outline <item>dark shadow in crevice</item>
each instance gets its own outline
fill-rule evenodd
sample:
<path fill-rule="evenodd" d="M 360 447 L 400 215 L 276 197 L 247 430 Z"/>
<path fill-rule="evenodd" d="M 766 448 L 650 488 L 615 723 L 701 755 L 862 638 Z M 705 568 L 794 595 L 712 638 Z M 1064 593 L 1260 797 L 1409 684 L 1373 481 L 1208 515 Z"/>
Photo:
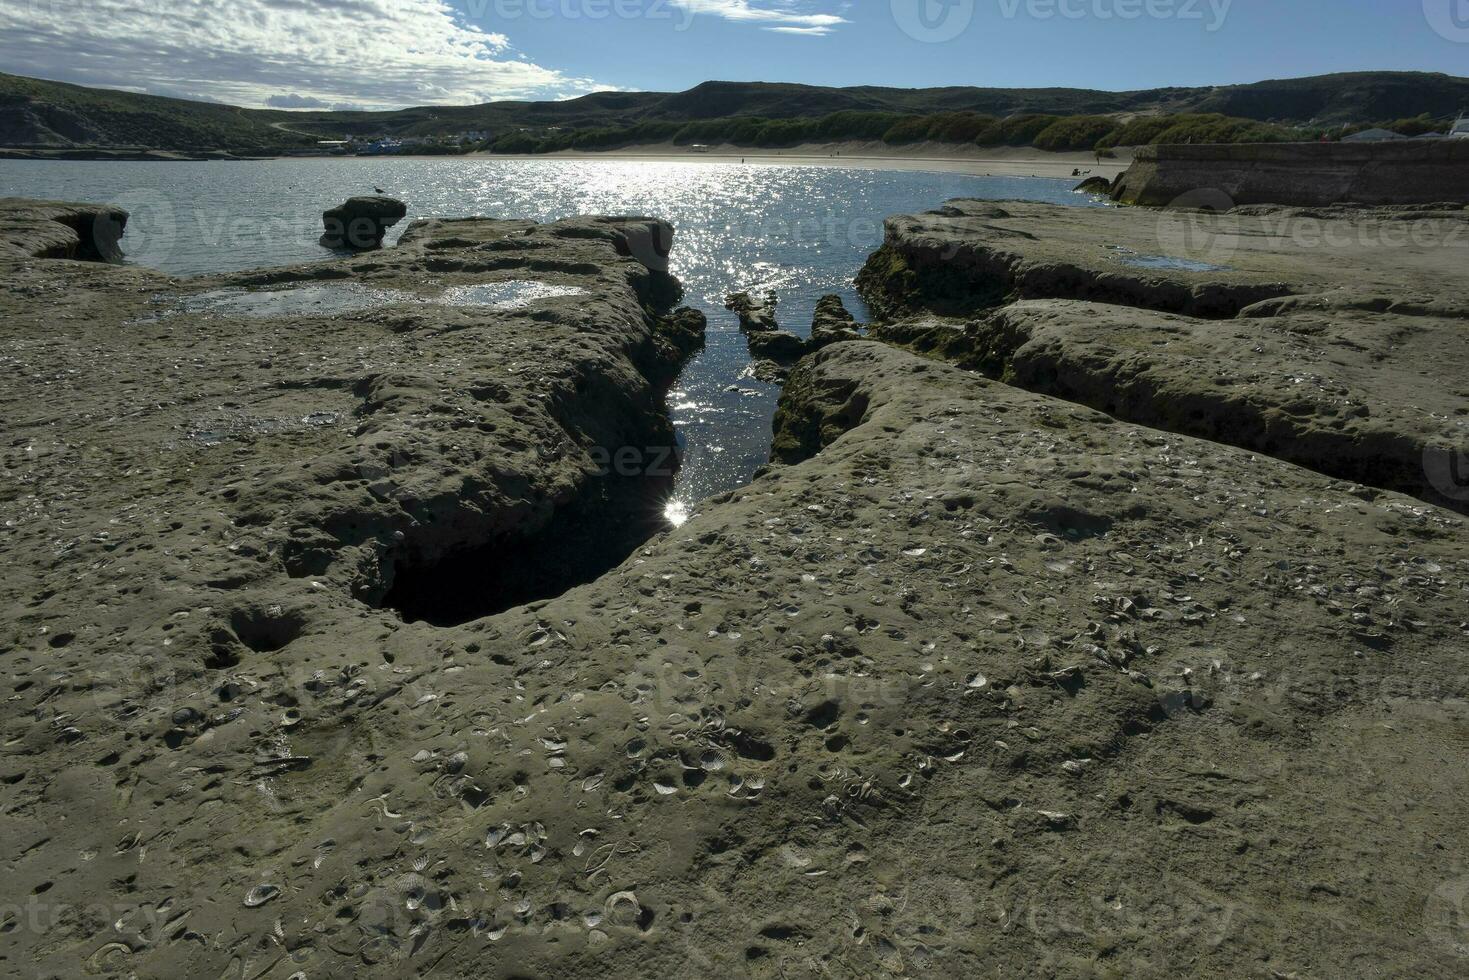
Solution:
<path fill-rule="evenodd" d="M 403 620 L 445 627 L 459 625 L 537 601 L 553 598 L 598 578 L 617 567 L 639 547 L 668 526 L 663 510 L 672 487 L 672 476 L 612 476 L 595 483 L 587 497 L 558 511 L 543 530 L 529 535 L 509 536 L 480 545 L 454 551 L 436 560 L 425 562 L 406 556 L 393 560 L 393 583 L 380 605 L 397 611 Z"/>

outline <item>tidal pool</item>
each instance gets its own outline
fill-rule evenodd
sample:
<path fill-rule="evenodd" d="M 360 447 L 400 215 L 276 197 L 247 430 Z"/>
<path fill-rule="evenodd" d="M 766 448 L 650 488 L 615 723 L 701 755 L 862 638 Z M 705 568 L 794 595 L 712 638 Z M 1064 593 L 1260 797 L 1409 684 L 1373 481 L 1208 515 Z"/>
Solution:
<path fill-rule="evenodd" d="M 400 303 L 438 303 L 463 306 L 484 306 L 494 309 L 517 309 L 545 299 L 584 294 L 580 288 L 529 280 L 508 280 L 496 282 L 448 287 L 438 294 L 423 294 L 350 282 L 309 283 L 268 290 L 224 289 L 195 294 L 180 307 L 184 312 L 201 312 L 264 318 L 328 315 Z"/>

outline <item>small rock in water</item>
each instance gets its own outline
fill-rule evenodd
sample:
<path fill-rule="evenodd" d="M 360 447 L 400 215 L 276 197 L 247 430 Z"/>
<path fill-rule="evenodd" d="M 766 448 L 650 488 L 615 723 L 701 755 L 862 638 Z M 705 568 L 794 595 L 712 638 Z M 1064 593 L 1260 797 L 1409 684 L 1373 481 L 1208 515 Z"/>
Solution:
<path fill-rule="evenodd" d="M 387 230 L 407 215 L 407 205 L 393 198 L 365 196 L 350 198 L 342 204 L 322 212 L 324 232 L 319 242 L 325 247 L 360 251 L 380 248 Z"/>

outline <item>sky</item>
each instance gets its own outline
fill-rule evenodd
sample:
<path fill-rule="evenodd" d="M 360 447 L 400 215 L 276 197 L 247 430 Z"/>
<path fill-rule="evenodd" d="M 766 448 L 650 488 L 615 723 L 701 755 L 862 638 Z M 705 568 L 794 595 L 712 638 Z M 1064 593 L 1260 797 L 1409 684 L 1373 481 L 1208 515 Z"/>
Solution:
<path fill-rule="evenodd" d="M 146 93 L 277 108 L 389 108 L 427 104 L 467 104 L 504 99 L 561 99 L 601 90 L 679 91 L 709 79 L 784 81 L 826 85 L 1076 87 L 1114 90 L 1235 83 L 1352 70 L 1420 70 L 1469 75 L 1469 0 L 0 0 L 0 71 Z"/>

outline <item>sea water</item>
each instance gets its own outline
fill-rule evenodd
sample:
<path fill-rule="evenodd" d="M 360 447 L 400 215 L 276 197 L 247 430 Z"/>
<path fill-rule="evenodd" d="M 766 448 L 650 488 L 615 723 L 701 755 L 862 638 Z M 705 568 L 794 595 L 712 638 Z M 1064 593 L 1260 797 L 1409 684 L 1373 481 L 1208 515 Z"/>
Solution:
<path fill-rule="evenodd" d="M 117 204 L 132 213 L 122 244 L 129 260 L 180 276 L 279 265 L 329 257 L 319 243 L 322 211 L 350 196 L 383 192 L 408 203 L 408 218 L 389 232 L 389 243 L 415 218 L 479 215 L 547 220 L 578 214 L 638 214 L 662 217 L 677 228 L 670 269 L 686 286 L 685 302 L 708 314 L 707 347 L 687 365 L 667 400 L 683 451 L 683 463 L 667 513 L 681 520 L 705 497 L 742 485 L 768 457 L 778 387 L 753 378 L 744 341 L 722 300 L 733 290 L 777 291 L 781 326 L 805 335 L 820 295 L 838 293 L 859 320 L 867 317 L 851 280 L 882 239 L 882 220 L 890 215 L 931 209 L 954 197 L 1028 200 L 1093 207 L 1095 199 L 1072 192 L 1074 181 L 1033 178 L 982 178 L 955 174 L 705 161 L 653 163 L 616 160 L 503 160 L 477 157 L 416 159 L 342 158 L 203 163 L 0 161 L 0 195 Z"/>

